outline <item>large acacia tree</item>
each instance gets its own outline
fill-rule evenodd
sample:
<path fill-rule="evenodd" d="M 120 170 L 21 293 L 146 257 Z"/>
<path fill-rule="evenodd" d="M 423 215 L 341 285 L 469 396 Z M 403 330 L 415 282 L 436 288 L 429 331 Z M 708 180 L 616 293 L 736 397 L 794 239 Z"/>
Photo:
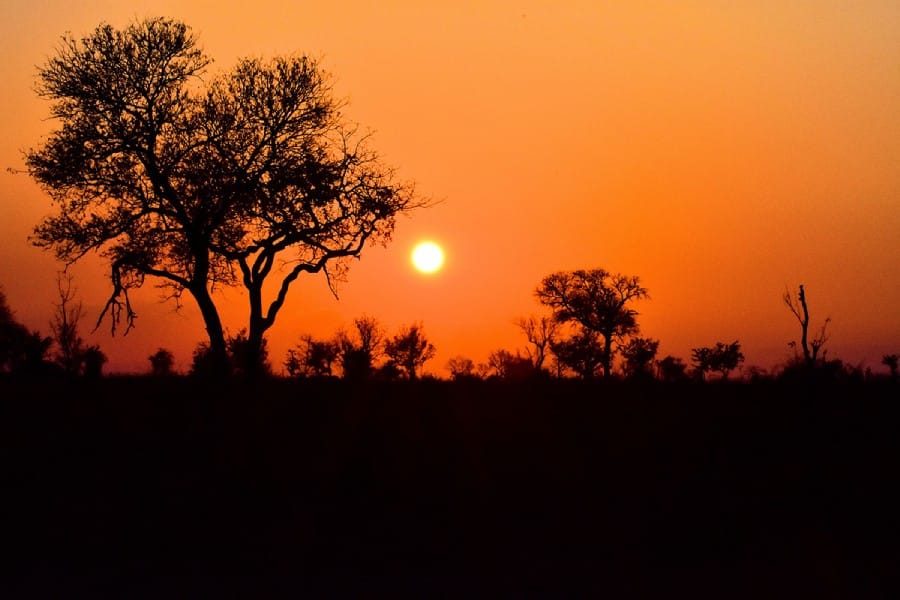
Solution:
<path fill-rule="evenodd" d="M 593 334 L 602 337 L 602 344 L 600 360 L 606 378 L 610 377 L 614 351 L 613 344 L 627 335 L 637 331 L 637 312 L 629 306 L 632 301 L 649 297 L 646 289 L 640 285 L 639 277 L 610 273 L 603 269 L 562 271 L 551 274 L 544 278 L 536 291 L 538 299 L 553 310 L 554 319 L 562 323 L 575 323 L 587 334 Z"/>
<path fill-rule="evenodd" d="M 151 276 L 178 301 L 186 291 L 197 302 L 209 336 L 210 351 L 225 365 L 225 333 L 212 293 L 219 286 L 243 285 L 249 298 L 248 344 L 259 351 L 265 332 L 272 326 L 293 282 L 303 273 L 325 272 L 330 283 L 345 272 L 345 258 L 358 256 L 366 243 L 389 241 L 396 215 L 422 205 L 408 183 L 400 182 L 367 145 L 367 138 L 341 116 L 342 102 L 334 97 L 329 77 L 315 60 L 304 56 L 241 60 L 232 71 L 204 80 L 209 62 L 185 23 L 159 18 L 135 22 L 120 31 L 105 23 L 81 40 L 65 36 L 55 54 L 39 71 L 39 94 L 52 101 L 52 115 L 61 125 L 39 147 L 26 152 L 29 172 L 49 192 L 57 211 L 35 227 L 34 244 L 54 251 L 69 264 L 96 250 L 109 261 L 111 292 L 101 316 L 132 328 L 135 316 L 128 294 Z"/>

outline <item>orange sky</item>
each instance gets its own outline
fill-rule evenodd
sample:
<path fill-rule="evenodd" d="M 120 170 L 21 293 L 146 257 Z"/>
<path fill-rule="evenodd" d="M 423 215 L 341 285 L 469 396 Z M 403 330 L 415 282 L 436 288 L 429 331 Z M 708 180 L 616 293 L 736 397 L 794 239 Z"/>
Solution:
<path fill-rule="evenodd" d="M 532 294 L 541 277 L 555 270 L 598 267 L 639 276 L 653 298 L 638 305 L 643 335 L 661 339 L 660 352 L 688 358 L 692 347 L 739 339 L 749 364 L 770 367 L 784 359 L 799 327 L 780 300 L 785 287 L 806 284 L 814 325 L 831 316 L 830 355 L 879 369 L 882 354 L 900 352 L 900 7 L 896 0 L 687 2 L 413 1 L 306 3 L 295 2 L 6 0 L 0 27 L 0 167 L 23 168 L 22 149 L 36 145 L 50 127 L 47 104 L 33 93 L 36 67 L 50 57 L 62 33 L 86 34 L 103 20 L 122 27 L 135 17 L 170 16 L 190 24 L 217 69 L 228 69 L 239 55 L 315 54 L 335 76 L 337 93 L 350 99 L 347 116 L 375 130 L 374 145 L 393 166 L 441 204 L 400 220 L 392 246 L 366 250 L 335 301 L 321 277 L 310 277 L 296 285 L 270 336 L 271 361 L 278 367 L 300 334 L 329 335 L 363 313 L 377 317 L 390 331 L 419 320 L 439 351 L 425 369 L 443 375 L 447 359 L 459 353 L 482 362 L 493 349 L 525 347 L 514 319 L 543 312 Z M 25 240 L 34 224 L 49 211 L 49 201 L 30 178 L 0 171 L 0 282 L 20 320 L 45 332 L 53 309 L 57 263 Z M 87 336 L 111 357 L 108 371 L 146 371 L 148 355 L 161 345 L 174 351 L 182 369 L 205 332 L 191 303 L 176 315 L 151 286 L 137 296 L 138 329 L 112 340 L 106 328 Z M 93 321 L 108 292 L 100 263 L 88 261 L 74 270 L 80 295 Z M 425 237 L 443 243 L 448 258 L 440 275 L 424 277 L 409 266 L 412 244 Z M 236 332 L 246 319 L 236 291 L 221 296 L 227 327 Z"/>

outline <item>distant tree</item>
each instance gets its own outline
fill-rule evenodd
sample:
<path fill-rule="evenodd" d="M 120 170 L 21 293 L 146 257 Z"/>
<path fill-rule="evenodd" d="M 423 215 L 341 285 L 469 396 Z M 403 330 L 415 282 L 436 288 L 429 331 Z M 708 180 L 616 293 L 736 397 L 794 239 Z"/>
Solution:
<path fill-rule="evenodd" d="M 46 357 L 52 345 L 52 338 L 43 336 L 37 331 L 29 331 L 27 327 L 17 321 L 13 312 L 9 306 L 4 292 L 0 288 L 0 372 L 35 373 L 43 371 L 46 364 Z"/>
<path fill-rule="evenodd" d="M 647 290 L 641 286 L 638 277 L 610 273 L 602 269 L 563 271 L 552 274 L 544 278 L 536 291 L 538 299 L 553 310 L 554 318 L 561 323 L 577 323 L 587 332 L 594 334 L 602 339 L 601 364 L 605 378 L 611 377 L 614 345 L 626 336 L 637 331 L 637 312 L 628 306 L 633 301 L 649 297 Z M 592 338 L 582 333 L 576 344 L 583 343 Z"/>
<path fill-rule="evenodd" d="M 307 377 L 307 373 L 306 366 L 304 362 L 304 353 L 299 346 L 288 350 L 283 366 L 289 377 L 294 378 L 298 378 Z"/>
<path fill-rule="evenodd" d="M 789 291 L 785 291 L 783 298 L 785 304 L 801 325 L 801 345 L 804 363 L 809 368 L 815 367 L 819 358 L 819 353 L 828 339 L 826 331 L 830 318 L 826 318 L 818 334 L 810 340 L 808 331 L 810 319 L 804 286 L 800 285 L 796 300 Z M 826 360 L 823 351 L 822 361 Z"/>
<path fill-rule="evenodd" d="M 890 372 L 890 376 L 893 381 L 898 381 L 898 361 L 900 358 L 897 354 L 890 354 L 882 356 L 882 364 L 888 367 Z"/>
<path fill-rule="evenodd" d="M 365 379 L 371 376 L 377 361 L 383 353 L 384 333 L 378 321 L 373 317 L 364 315 L 354 320 L 354 329 L 349 333 L 343 331 L 339 332 L 337 338 L 340 351 L 338 359 L 341 365 L 344 378 L 355 380 Z"/>
<path fill-rule="evenodd" d="M 636 337 L 632 337 L 628 342 L 621 347 L 620 352 L 624 361 L 623 370 L 626 377 L 631 379 L 640 378 L 652 378 L 652 374 L 651 367 L 656 357 L 659 345 L 659 341 L 648 338 Z"/>
<path fill-rule="evenodd" d="M 65 372 L 71 375 L 81 375 L 84 370 L 84 343 L 78 332 L 79 324 L 83 316 L 83 307 L 81 302 L 75 300 L 75 290 L 72 286 L 72 277 L 69 275 L 57 274 L 57 287 L 59 302 L 55 305 L 55 311 L 50 324 L 51 333 L 57 349 L 55 359 Z"/>
<path fill-rule="evenodd" d="M 300 342 L 294 349 L 290 349 L 284 365 L 290 377 L 328 377 L 333 375 L 333 366 L 340 353 L 340 346 L 337 340 L 327 340 L 317 339 L 309 335 L 301 336 Z"/>
<path fill-rule="evenodd" d="M 551 345 L 555 341 L 560 323 L 551 317 L 544 316 L 538 317 L 530 316 L 526 318 L 520 318 L 516 323 L 525 335 L 529 345 L 526 350 L 535 370 L 541 372 Z"/>
<path fill-rule="evenodd" d="M 97 345 L 92 345 L 84 349 L 81 355 L 82 367 L 82 373 L 85 378 L 92 379 L 96 379 L 101 377 L 103 368 L 108 360 L 106 356 Z"/>
<path fill-rule="evenodd" d="M 417 373 L 427 360 L 432 359 L 437 349 L 426 338 L 421 324 L 414 324 L 408 327 L 402 327 L 399 333 L 385 342 L 384 351 L 391 363 L 399 367 L 408 379 L 413 380 L 417 379 Z"/>
<path fill-rule="evenodd" d="M 131 329 L 135 316 L 128 292 L 143 285 L 148 276 L 160 282 L 178 302 L 186 291 L 196 301 L 209 337 L 208 362 L 222 373 L 227 372 L 226 335 L 212 293 L 216 287 L 242 285 L 247 291 L 249 318 L 243 352 L 248 355 L 248 364 L 260 365 L 266 331 L 272 326 L 294 281 L 303 273 L 324 272 L 330 285 L 345 275 L 347 258 L 359 256 L 365 244 L 389 242 L 397 215 L 425 205 L 367 145 L 368 137 L 343 119 L 342 102 L 334 98 L 330 77 L 314 59 L 304 56 L 279 57 L 272 60 L 242 59 L 232 71 L 213 78 L 202 78 L 209 63 L 187 25 L 171 19 L 155 18 L 135 22 L 120 31 L 105 23 L 81 40 L 66 35 L 52 58 L 39 70 L 38 94 L 51 101 L 51 115 L 61 124 L 39 148 L 27 151 L 28 172 L 50 195 L 58 211 L 35 227 L 34 243 L 70 264 L 95 250 L 108 260 L 111 293 L 97 323 L 109 316 L 114 331 L 121 320 Z M 263 288 L 275 290 L 272 298 L 264 301 Z"/>
<path fill-rule="evenodd" d="M 707 371 L 718 372 L 723 380 L 727 380 L 729 373 L 743 363 L 744 357 L 740 350 L 740 343 L 736 341 L 730 344 L 717 342 L 716 347 L 703 347 L 692 349 L 692 357 L 698 378 L 702 380 Z"/>
<path fill-rule="evenodd" d="M 769 380 L 770 376 L 768 372 L 765 368 L 758 366 L 751 366 L 744 369 L 746 380 L 752 383 L 756 383 Z"/>
<path fill-rule="evenodd" d="M 713 371 L 719 372 L 723 380 L 728 378 L 730 372 L 737 368 L 744 362 L 745 358 L 743 354 L 740 350 L 740 344 L 737 340 L 729 344 L 717 343 L 711 367 Z"/>
<path fill-rule="evenodd" d="M 312 340 L 312 343 L 309 345 L 306 364 L 310 367 L 314 375 L 322 377 L 333 375 L 333 366 L 340 353 L 340 346 L 336 340 Z"/>
<path fill-rule="evenodd" d="M 75 299 L 76 290 L 72 286 L 72 276 L 61 274 L 57 274 L 57 287 L 59 302 L 54 304 L 55 310 L 50 326 L 53 340 L 57 349 L 54 359 L 64 372 L 72 376 L 84 376 L 90 378 L 99 378 L 102 374 L 102 369 L 108 359 L 97 345 L 85 346 L 79 332 L 79 325 L 84 313 L 82 302 Z"/>
<path fill-rule="evenodd" d="M 682 381 L 687 379 L 687 365 L 679 358 L 669 355 L 656 362 L 659 379 L 666 382 L 673 382 Z"/>
<path fill-rule="evenodd" d="M 713 349 L 709 347 L 699 347 L 691 350 L 692 360 L 694 367 L 694 374 L 697 379 L 704 380 L 706 372 L 711 370 L 711 359 Z"/>
<path fill-rule="evenodd" d="M 521 355 L 518 351 L 514 354 L 504 349 L 500 349 L 493 352 L 489 355 L 487 364 L 493 377 L 511 381 L 527 379 L 535 375 L 534 367 L 530 359 Z"/>
<path fill-rule="evenodd" d="M 554 342 L 551 346 L 552 351 L 562 365 L 573 371 L 583 379 L 595 379 L 600 369 L 604 367 L 607 356 L 604 349 L 599 343 L 597 333 L 582 327 L 577 333 L 568 338 Z"/>
<path fill-rule="evenodd" d="M 462 356 L 455 356 L 448 360 L 447 367 L 450 373 L 451 379 L 455 381 L 477 379 L 475 363 L 469 358 Z"/>
<path fill-rule="evenodd" d="M 159 348 L 156 352 L 148 357 L 151 367 L 151 375 L 160 377 L 171 376 L 174 372 L 174 356 L 172 352 L 163 348 Z"/>
<path fill-rule="evenodd" d="M 475 365 L 474 373 L 475 377 L 482 380 L 486 380 L 493 377 L 497 377 L 496 371 L 491 365 L 489 361 L 479 362 Z"/>

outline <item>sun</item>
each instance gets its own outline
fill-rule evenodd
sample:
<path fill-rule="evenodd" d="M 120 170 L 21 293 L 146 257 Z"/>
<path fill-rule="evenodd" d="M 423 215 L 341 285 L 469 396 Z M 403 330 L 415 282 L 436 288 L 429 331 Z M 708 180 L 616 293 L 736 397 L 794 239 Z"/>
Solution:
<path fill-rule="evenodd" d="M 424 273 L 433 273 L 437 271 L 442 267 L 444 260 L 444 253 L 440 246 L 433 242 L 425 241 L 416 245 L 412 253 L 412 262 L 416 269 Z"/>

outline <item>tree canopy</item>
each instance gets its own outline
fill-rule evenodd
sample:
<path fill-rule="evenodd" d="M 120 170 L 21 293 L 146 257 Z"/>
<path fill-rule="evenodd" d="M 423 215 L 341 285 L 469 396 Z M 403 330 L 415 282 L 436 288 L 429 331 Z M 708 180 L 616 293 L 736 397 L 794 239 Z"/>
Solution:
<path fill-rule="evenodd" d="M 436 349 L 426 338 L 422 325 L 417 323 L 401 329 L 398 334 L 385 341 L 384 351 L 392 363 L 401 369 L 408 379 L 413 380 L 417 379 L 419 370 L 424 364 L 434 356 Z"/>
<path fill-rule="evenodd" d="M 186 291 L 198 304 L 210 338 L 210 351 L 223 363 L 226 355 L 223 325 L 211 293 L 218 286 L 243 285 L 249 301 L 248 352 L 260 352 L 264 333 L 272 326 L 293 282 L 303 273 L 325 272 L 330 285 L 345 273 L 345 259 L 359 255 L 366 243 L 388 243 L 398 214 L 426 204 L 368 147 L 368 136 L 342 117 L 343 102 L 334 97 L 329 76 L 315 59 L 304 56 L 242 59 L 231 71 L 203 80 L 210 63 L 187 25 L 171 19 L 156 18 L 135 22 L 120 31 L 105 23 L 83 39 L 65 36 L 57 52 L 39 71 L 39 94 L 52 101 L 51 114 L 61 125 L 37 148 L 26 152 L 28 171 L 52 197 L 56 212 L 36 226 L 33 241 L 69 264 L 97 251 L 108 261 L 112 291 L 99 319 L 109 316 L 113 329 L 124 319 L 127 332 L 136 318 L 128 294 L 151 276 L 178 301 Z M 271 276 L 271 296 L 265 300 L 262 289 Z"/>
<path fill-rule="evenodd" d="M 602 353 L 600 360 L 606 378 L 610 377 L 614 350 L 613 343 L 625 336 L 637 331 L 637 312 L 629 306 L 632 301 L 649 297 L 647 290 L 641 286 L 638 277 L 611 273 L 603 269 L 562 271 L 551 274 L 544 278 L 536 291 L 539 301 L 551 308 L 556 321 L 575 323 L 584 330 L 575 346 L 583 349 L 584 344 L 590 341 L 591 334 L 599 335 L 603 339 Z"/>
<path fill-rule="evenodd" d="M 698 377 L 702 379 L 707 371 L 712 371 L 720 373 L 722 380 L 726 380 L 730 372 L 740 366 L 744 361 L 744 356 L 740 349 L 740 344 L 737 340 L 729 344 L 718 341 L 714 347 L 699 347 L 691 350 L 692 357 Z"/>

